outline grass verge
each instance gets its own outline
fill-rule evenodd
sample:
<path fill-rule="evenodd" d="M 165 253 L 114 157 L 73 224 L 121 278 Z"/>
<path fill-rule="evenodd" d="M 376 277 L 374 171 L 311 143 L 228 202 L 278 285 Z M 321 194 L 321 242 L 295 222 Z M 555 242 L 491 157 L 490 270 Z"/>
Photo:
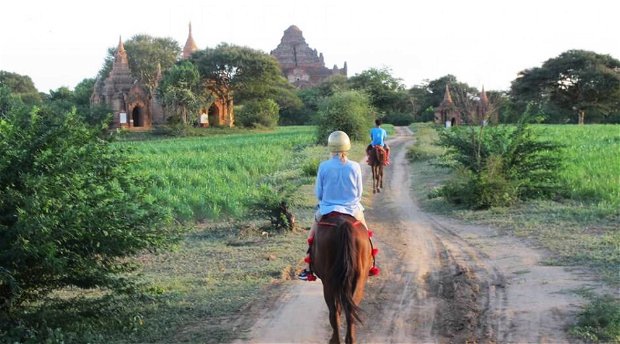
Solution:
<path fill-rule="evenodd" d="M 465 222 L 492 226 L 510 234 L 537 242 L 551 253 L 553 258 L 546 263 L 557 265 L 574 265 L 585 266 L 596 273 L 613 288 L 618 288 L 620 283 L 620 215 L 618 209 L 610 209 L 610 204 L 615 204 L 616 199 L 603 198 L 601 202 L 594 202 L 589 198 L 585 200 L 576 199 L 566 200 L 536 200 L 518 204 L 509 208 L 496 208 L 474 211 L 457 207 L 440 198 L 432 198 L 426 197 L 453 176 L 453 171 L 433 165 L 433 159 L 442 153 L 433 146 L 436 134 L 429 124 L 413 124 L 413 130 L 416 134 L 416 141 L 408 155 L 412 164 L 413 191 L 419 200 L 420 206 L 425 210 L 456 218 Z M 617 296 L 592 296 L 591 301 L 579 316 L 579 322 L 570 330 L 571 334 L 589 341 L 602 342 L 620 342 L 620 303 Z M 569 168 L 581 176 L 584 172 L 578 167 L 582 165 L 584 169 L 601 162 L 592 160 L 595 156 L 591 154 L 591 161 L 587 164 L 569 159 Z M 573 190 L 584 190 L 588 188 L 577 185 L 578 179 L 573 179 Z M 571 152 L 571 156 L 587 155 L 588 153 Z M 613 178 L 618 178 L 617 171 L 613 174 Z M 603 178 L 609 178 L 610 174 L 606 173 Z M 559 135 L 556 127 L 555 135 Z M 583 183 L 591 179 L 583 179 Z M 609 141 L 615 144 L 615 140 Z"/>

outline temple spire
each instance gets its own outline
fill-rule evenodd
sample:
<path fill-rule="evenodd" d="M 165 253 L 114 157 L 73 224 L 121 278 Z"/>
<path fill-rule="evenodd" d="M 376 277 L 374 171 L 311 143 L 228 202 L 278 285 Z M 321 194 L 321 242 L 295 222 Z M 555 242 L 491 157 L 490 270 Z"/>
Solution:
<path fill-rule="evenodd" d="M 119 34 L 119 42 L 115 56 L 115 59 L 114 64 L 118 64 L 123 65 L 128 64 L 127 54 L 122 41 L 122 38 Z"/>
<path fill-rule="evenodd" d="M 183 59 L 188 59 L 192 54 L 194 52 L 198 49 L 197 45 L 194 40 L 192 34 L 192 26 L 190 21 L 189 24 L 189 32 L 187 40 L 183 49 L 182 56 Z"/>
<path fill-rule="evenodd" d="M 480 95 L 480 102 L 485 105 L 488 105 L 489 101 L 483 85 L 482 88 Z"/>
<path fill-rule="evenodd" d="M 442 103 L 442 104 L 447 103 L 445 104 L 449 103 L 452 104 L 453 102 L 451 98 L 450 92 L 449 90 L 449 86 L 447 83 L 445 86 L 445 90 L 444 97 Z"/>

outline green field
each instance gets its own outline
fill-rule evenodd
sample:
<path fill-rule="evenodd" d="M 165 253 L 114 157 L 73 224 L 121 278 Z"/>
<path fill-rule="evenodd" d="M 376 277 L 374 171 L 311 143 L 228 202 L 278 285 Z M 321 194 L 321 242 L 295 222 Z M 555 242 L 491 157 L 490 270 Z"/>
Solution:
<path fill-rule="evenodd" d="M 178 219 L 184 221 L 201 221 L 207 219 L 216 219 L 224 216 L 239 217 L 247 213 L 249 204 L 259 199 L 264 195 L 278 191 L 278 187 L 289 178 L 295 177 L 297 167 L 304 158 L 304 148 L 315 144 L 315 131 L 313 127 L 282 127 L 273 132 L 248 133 L 159 140 L 124 142 L 119 144 L 129 148 L 130 155 L 135 157 L 136 163 L 135 167 L 142 175 L 154 178 L 152 195 L 165 206 L 169 207 Z"/>
<path fill-rule="evenodd" d="M 616 209 L 620 208 L 620 125 L 542 125 L 534 127 L 546 138 L 562 143 L 565 147 L 562 151 L 566 162 L 565 168 L 560 175 L 571 199 L 581 202 L 598 203 L 602 208 Z"/>

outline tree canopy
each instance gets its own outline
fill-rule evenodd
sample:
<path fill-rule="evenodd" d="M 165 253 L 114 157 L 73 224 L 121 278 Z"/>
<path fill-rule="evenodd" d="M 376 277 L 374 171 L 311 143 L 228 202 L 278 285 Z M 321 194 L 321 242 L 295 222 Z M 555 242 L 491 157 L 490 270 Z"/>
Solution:
<path fill-rule="evenodd" d="M 183 124 L 187 124 L 194 120 L 201 105 L 207 101 L 206 96 L 206 92 L 202 89 L 202 85 L 199 73 L 195 65 L 188 61 L 181 61 L 168 70 L 164 75 L 158 90 L 160 99 L 166 107 L 176 119 Z"/>
<path fill-rule="evenodd" d="M 128 60 L 132 75 L 144 84 L 151 96 L 155 90 L 157 83 L 158 71 L 164 71 L 173 66 L 177 61 L 180 55 L 181 49 L 177 42 L 171 38 L 167 38 L 153 37 L 149 35 L 142 34 L 134 36 L 123 43 L 128 56 Z M 108 54 L 102 68 L 99 73 L 99 77 L 105 79 L 111 70 L 117 47 L 112 47 L 108 49 Z"/>
<path fill-rule="evenodd" d="M 569 50 L 556 57 L 545 61 L 541 67 L 535 67 L 520 72 L 518 78 L 511 84 L 511 95 L 516 107 L 523 111 L 528 103 L 533 104 L 548 116 L 548 120 L 554 122 L 577 121 L 584 124 L 586 113 L 591 117 L 591 121 L 600 121 L 610 114 L 620 113 L 620 61 L 610 56 L 582 50 Z"/>
<path fill-rule="evenodd" d="M 402 83 L 402 80 L 393 76 L 390 69 L 386 68 L 376 69 L 378 68 L 371 68 L 349 78 L 348 82 L 351 89 L 363 91 L 368 94 L 374 108 L 381 113 L 387 114 L 392 113 L 396 113 L 411 112 L 411 108 L 405 87 Z"/>
<path fill-rule="evenodd" d="M 0 71 L 0 85 L 4 85 L 10 90 L 13 95 L 18 97 L 26 104 L 31 105 L 40 104 L 42 100 L 40 95 L 33 82 L 29 76 L 22 75 L 5 71 Z"/>
<path fill-rule="evenodd" d="M 226 43 L 222 43 L 214 48 L 209 48 L 196 52 L 191 56 L 191 60 L 197 67 L 203 80 L 213 82 L 218 87 L 224 88 L 229 90 L 237 103 L 242 103 L 247 100 L 263 98 L 272 98 L 283 89 L 289 89 L 290 86 L 282 74 L 277 60 L 264 52 L 246 47 L 237 46 Z"/>

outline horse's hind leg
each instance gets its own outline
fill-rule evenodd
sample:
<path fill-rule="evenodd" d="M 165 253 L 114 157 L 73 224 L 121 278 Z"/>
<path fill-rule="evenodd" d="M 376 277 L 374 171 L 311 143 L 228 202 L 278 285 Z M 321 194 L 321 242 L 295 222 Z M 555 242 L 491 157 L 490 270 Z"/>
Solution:
<path fill-rule="evenodd" d="M 377 192 L 376 187 L 376 175 L 375 166 L 371 166 L 372 176 L 373 190 L 373 194 Z"/>
<path fill-rule="evenodd" d="M 346 330 L 345 341 L 346 344 L 351 344 L 355 343 L 356 337 L 355 319 L 354 319 L 353 315 L 349 313 L 350 314 L 346 314 L 347 328 Z M 355 303 L 359 305 L 359 302 Z"/>
<path fill-rule="evenodd" d="M 339 332 L 340 322 L 340 309 L 335 305 L 334 300 L 328 300 L 328 298 L 325 294 L 325 300 L 328 306 L 329 312 L 329 318 L 330 322 L 333 332 L 329 342 L 331 344 L 340 344 L 340 336 Z"/>
<path fill-rule="evenodd" d="M 380 170 L 378 166 L 373 166 L 373 193 L 378 193 L 381 191 L 380 188 Z"/>

